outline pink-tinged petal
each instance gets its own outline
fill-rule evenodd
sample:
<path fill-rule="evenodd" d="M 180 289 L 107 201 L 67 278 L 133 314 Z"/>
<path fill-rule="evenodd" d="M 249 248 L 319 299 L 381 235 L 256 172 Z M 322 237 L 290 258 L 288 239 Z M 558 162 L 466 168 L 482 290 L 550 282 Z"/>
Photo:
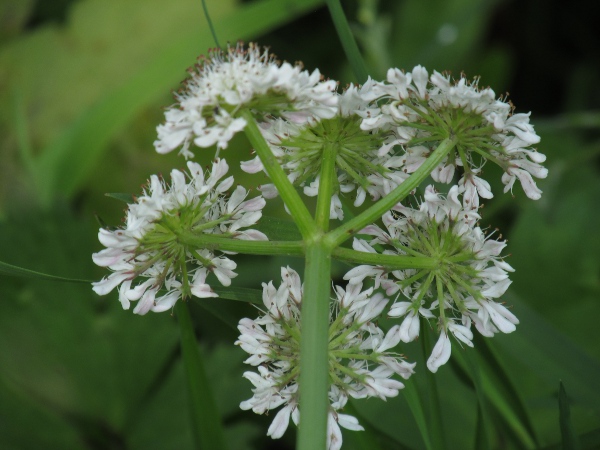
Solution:
<path fill-rule="evenodd" d="M 145 315 L 153 307 L 156 293 L 156 289 L 151 289 L 146 291 L 136 306 L 133 311 L 134 314 Z"/>
<path fill-rule="evenodd" d="M 443 365 L 449 360 L 451 353 L 451 345 L 450 340 L 443 330 L 438 340 L 432 351 L 432 353 L 428 359 L 427 364 L 428 369 L 434 373 Z"/>
<path fill-rule="evenodd" d="M 267 436 L 269 436 L 273 439 L 281 438 L 287 429 L 289 424 L 290 415 L 292 411 L 292 406 L 287 405 L 278 412 L 270 426 L 267 432 Z"/>
<path fill-rule="evenodd" d="M 95 292 L 99 295 L 105 295 L 109 293 L 117 286 L 122 282 L 133 275 L 130 273 L 115 272 L 110 275 L 106 278 L 102 279 L 101 281 L 92 283 L 94 292 Z"/>
<path fill-rule="evenodd" d="M 353 416 L 337 413 L 337 421 L 340 426 L 347 429 L 354 431 L 364 431 L 364 429 L 359 423 L 357 418 Z"/>
<path fill-rule="evenodd" d="M 327 432 L 327 450 L 340 450 L 342 445 L 342 435 L 339 426 L 332 413 L 329 413 L 328 417 Z"/>
<path fill-rule="evenodd" d="M 241 168 L 244 172 L 253 174 L 261 171 L 265 169 L 259 157 L 258 156 L 253 159 L 248 161 L 242 161 L 240 164 Z"/>

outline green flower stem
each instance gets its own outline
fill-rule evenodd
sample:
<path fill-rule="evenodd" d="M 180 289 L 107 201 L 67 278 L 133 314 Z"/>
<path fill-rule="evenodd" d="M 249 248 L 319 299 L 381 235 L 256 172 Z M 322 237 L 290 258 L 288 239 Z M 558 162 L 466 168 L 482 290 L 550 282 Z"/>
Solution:
<path fill-rule="evenodd" d="M 247 124 L 244 130 L 247 137 L 257 153 L 271 180 L 275 185 L 284 202 L 288 208 L 302 235 L 307 240 L 311 239 L 318 233 L 316 224 L 296 190 L 279 164 L 261 133 L 251 111 L 247 110 L 241 110 L 240 115 L 246 120 Z"/>
<path fill-rule="evenodd" d="M 428 390 L 428 395 L 430 406 L 430 427 L 429 429 L 432 447 L 437 450 L 445 450 L 445 444 L 439 396 L 435 374 L 426 369 L 425 371 L 426 375 Z M 422 348 L 425 360 L 428 359 L 433 347 L 429 325 L 426 319 L 421 318 L 421 336 Z"/>
<path fill-rule="evenodd" d="M 368 71 L 364 60 L 361 54 L 355 39 L 353 35 L 339 0 L 326 0 L 327 5 L 335 27 L 343 47 L 352 69 L 359 83 L 363 83 L 367 81 L 368 77 Z"/>
<path fill-rule="evenodd" d="M 438 264 L 437 260 L 433 258 L 424 256 L 383 255 L 381 254 L 362 252 L 339 247 L 333 250 L 332 255 L 335 259 L 347 262 L 380 266 L 394 270 L 399 269 L 435 269 Z"/>
<path fill-rule="evenodd" d="M 322 155 L 319 182 L 319 187 L 316 210 L 315 219 L 318 227 L 324 231 L 327 231 L 329 227 L 330 215 L 331 199 L 333 192 L 335 179 L 337 150 L 337 144 L 331 144 L 324 146 Z"/>
<path fill-rule="evenodd" d="M 304 255 L 304 241 L 253 241 L 237 239 L 211 234 L 197 234 L 190 232 L 183 232 L 178 235 L 179 241 L 183 244 L 200 248 L 204 248 L 212 251 L 216 250 L 233 251 L 238 253 L 258 255 Z"/>
<path fill-rule="evenodd" d="M 407 179 L 386 196 L 354 218 L 327 234 L 325 241 L 330 248 L 335 248 L 348 239 L 367 225 L 379 219 L 382 215 L 407 196 L 412 190 L 416 188 L 430 175 L 433 170 L 456 145 L 456 139 L 447 138 L 436 148 L 422 165 Z"/>
<path fill-rule="evenodd" d="M 218 450 L 226 450 L 224 435 L 220 418 L 213 395 L 213 390 L 208 380 L 201 355 L 199 351 L 192 322 L 186 302 L 180 301 L 176 305 L 176 311 L 180 326 L 181 338 L 181 350 L 184 363 L 187 383 L 189 391 L 189 398 L 191 410 L 192 424 L 197 449 Z"/>
<path fill-rule="evenodd" d="M 324 450 L 326 442 L 327 422 L 329 403 L 328 397 L 329 381 L 329 357 L 328 350 L 329 328 L 329 307 L 331 275 L 331 259 L 329 250 L 321 243 L 316 243 L 307 247 L 306 255 L 305 278 L 301 316 L 300 387 L 300 400 L 301 422 L 298 433 L 297 450 Z"/>

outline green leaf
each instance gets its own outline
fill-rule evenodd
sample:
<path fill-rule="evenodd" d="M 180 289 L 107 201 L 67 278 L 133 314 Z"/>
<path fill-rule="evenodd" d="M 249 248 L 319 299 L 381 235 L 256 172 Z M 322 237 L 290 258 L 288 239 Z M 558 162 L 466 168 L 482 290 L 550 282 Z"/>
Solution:
<path fill-rule="evenodd" d="M 294 221 L 292 221 L 270 216 L 263 216 L 254 228 L 266 234 L 270 240 L 287 241 L 297 241 L 303 239 Z"/>
<path fill-rule="evenodd" d="M 23 268 L 0 261 L 0 274 L 11 276 L 42 280 L 59 282 L 80 283 L 90 284 L 92 281 L 85 280 L 61 277 L 47 274 Z"/>
<path fill-rule="evenodd" d="M 218 287 L 213 287 L 213 291 L 219 295 L 219 298 L 259 304 L 263 304 L 262 297 L 262 290 L 248 288 L 234 287 L 226 287 L 216 286 Z M 199 301 L 203 301 L 205 299 L 199 299 Z"/>
<path fill-rule="evenodd" d="M 213 46 L 210 30 L 196 26 L 187 33 L 179 34 L 182 38 L 172 43 L 169 47 L 156 51 L 145 65 L 138 66 L 138 71 L 124 81 L 119 87 L 108 93 L 77 119 L 66 131 L 47 146 L 36 163 L 36 174 L 40 182 L 40 194 L 43 204 L 48 205 L 52 198 L 58 193 L 70 196 L 89 175 L 114 135 L 118 132 L 147 105 L 168 92 L 183 75 L 182 69 L 192 64 L 198 53 Z M 263 0 L 249 3 L 215 19 L 215 26 L 220 36 L 230 41 L 252 38 L 273 29 L 314 8 L 323 0 Z M 141 1 L 141 8 L 146 8 Z"/>
<path fill-rule="evenodd" d="M 478 402 L 478 422 L 476 438 L 476 449 L 490 449 L 493 441 L 492 433 L 493 429 L 491 418 L 488 409 L 487 399 L 484 392 L 484 388 L 479 364 L 471 350 L 467 349 L 456 348 L 452 353 L 452 357 L 468 368 L 468 372 L 474 387 Z"/>
<path fill-rule="evenodd" d="M 430 433 L 424 410 L 423 403 L 416 386 L 414 382 L 409 379 L 402 382 L 405 386 L 401 392 L 406 400 L 416 423 L 426 448 L 426 449 L 431 450 L 433 449 L 430 438 Z"/>
<path fill-rule="evenodd" d="M 541 380 L 546 382 L 550 386 L 554 386 L 555 380 L 561 379 L 570 385 L 570 397 L 575 399 L 579 405 L 586 406 L 596 411 L 600 411 L 600 391 L 595 387 L 600 376 L 600 363 L 592 358 L 527 305 L 517 296 L 509 292 L 505 295 L 507 303 L 511 304 L 521 323 L 516 332 L 504 336 L 496 341 L 497 347 L 509 358 L 519 361 Z"/>
<path fill-rule="evenodd" d="M 134 196 L 132 194 L 124 193 L 106 193 L 105 196 L 113 198 L 124 202 L 128 204 L 131 204 L 135 202 Z"/>
<path fill-rule="evenodd" d="M 181 336 L 181 346 L 189 392 L 189 400 L 191 409 L 192 425 L 198 449 L 221 450 L 226 448 L 220 415 L 213 397 L 213 391 L 205 370 L 203 359 L 199 351 L 194 329 L 189 312 L 187 304 L 181 301 L 176 304 L 177 316 L 180 324 Z"/>
<path fill-rule="evenodd" d="M 558 398 L 559 404 L 559 420 L 561 432 L 563 448 L 565 450 L 578 450 L 581 448 L 578 440 L 571 420 L 569 402 L 563 382 L 559 381 L 559 394 Z"/>
<path fill-rule="evenodd" d="M 539 448 L 539 443 L 531 418 L 523 401 L 520 396 L 517 386 L 513 383 L 506 370 L 499 360 L 497 355 L 494 349 L 493 342 L 488 339 L 476 334 L 474 342 L 479 358 L 481 364 L 482 376 L 485 387 L 491 401 L 496 401 L 499 410 L 510 411 L 511 417 L 509 423 L 513 423 L 513 428 L 522 442 L 528 442 L 531 448 Z M 501 407 L 499 403 L 503 403 Z"/>

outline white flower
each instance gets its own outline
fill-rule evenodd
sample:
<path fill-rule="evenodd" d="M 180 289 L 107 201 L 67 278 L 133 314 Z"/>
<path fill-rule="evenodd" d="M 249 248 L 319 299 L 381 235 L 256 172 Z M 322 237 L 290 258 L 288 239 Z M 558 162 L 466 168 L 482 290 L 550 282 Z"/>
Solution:
<path fill-rule="evenodd" d="M 389 317 L 402 318 L 402 324 L 391 327 L 385 339 L 390 347 L 401 341 L 409 342 L 417 338 L 420 332 L 420 318 L 435 319 L 446 341 L 440 338 L 428 365 L 431 370 L 446 362 L 450 354 L 448 337 L 451 333 L 462 344 L 472 346 L 471 322 L 485 336 L 490 336 L 499 331 L 506 333 L 514 331 L 518 320 L 512 313 L 494 300 L 502 296 L 510 284 L 507 273 L 513 271 L 512 267 L 502 259 L 501 254 L 507 242 L 495 240 L 485 234 L 477 225 L 478 216 L 475 210 L 463 206 L 458 199 L 459 186 L 453 186 L 445 198 L 436 192 L 432 186 L 428 186 L 425 191 L 424 199 L 416 209 L 399 205 L 382 217 L 385 230 L 373 224 L 365 228 L 360 232 L 374 237 L 369 243 L 355 238 L 354 249 L 360 251 L 375 252 L 374 246 L 380 246 L 384 254 L 389 255 L 429 257 L 438 264 L 430 269 L 411 269 L 395 270 L 380 266 L 363 265 L 350 270 L 344 277 L 352 283 L 361 282 L 368 277 L 374 279 L 375 287 L 381 286 L 388 296 L 399 294 L 388 313 Z"/>
<path fill-rule="evenodd" d="M 364 117 L 368 115 L 375 104 L 366 100 L 373 85 L 372 81 L 361 87 L 350 85 L 339 97 L 337 116 L 318 121 L 312 120 L 300 125 L 283 119 L 266 122 L 261 129 L 264 137 L 292 183 L 303 187 L 304 194 L 312 197 L 318 195 L 321 178 L 321 168 L 325 157 L 335 157 L 334 190 L 331 201 L 330 219 L 343 219 L 341 196 L 355 191 L 354 206 L 362 206 L 368 194 L 374 201 L 388 194 L 409 176 L 402 170 L 403 159 L 394 155 L 393 148 L 399 141 L 394 130 L 387 127 L 381 129 L 361 130 L 360 125 Z M 255 159 L 242 163 L 242 169 L 249 173 L 256 173 L 265 169 L 257 156 Z"/>
<path fill-rule="evenodd" d="M 177 104 L 165 112 L 166 122 L 157 128 L 158 138 L 154 144 L 158 153 L 168 153 L 180 147 L 180 153 L 187 158 L 193 155 L 189 149 L 192 142 L 198 147 L 210 147 L 216 144 L 217 148 L 226 148 L 233 135 L 246 127 L 246 120 L 235 115 L 243 108 L 248 108 L 261 117 L 266 115 L 286 117 L 294 122 L 302 123 L 314 117 L 325 118 L 334 116 L 337 99 L 335 81 L 322 81 L 318 69 L 312 72 L 302 71 L 299 65 L 293 66 L 285 62 L 280 64 L 265 50 L 252 43 L 246 48 L 239 44 L 224 51 L 216 49 L 190 71 L 191 77 L 185 83 L 184 89 L 176 95 Z"/>
<path fill-rule="evenodd" d="M 171 173 L 172 184 L 168 186 L 155 175 L 150 178 L 148 190 L 127 208 L 126 228 L 114 230 L 100 229 L 99 240 L 106 248 L 92 255 L 96 265 L 109 268 L 114 272 L 100 281 L 93 283 L 93 290 L 100 295 L 106 295 L 119 285 L 119 299 L 124 309 L 129 309 L 131 301 L 138 301 L 133 313 L 144 314 L 149 311 L 160 312 L 171 309 L 179 298 L 193 295 L 202 298 L 217 296 L 206 282 L 207 277 L 211 272 L 223 286 L 229 286 L 235 275 L 236 263 L 225 256 L 195 245 L 182 243 L 182 233 L 199 234 L 215 234 L 238 239 L 267 240 L 266 235 L 256 230 L 244 229 L 259 220 L 266 201 L 260 197 L 244 200 L 249 193 L 239 185 L 228 198 L 224 195 L 233 183 L 233 176 L 222 180 L 229 168 L 224 160 L 215 160 L 210 175 L 206 176 L 198 163 L 188 162 L 188 175 L 175 169 Z"/>
<path fill-rule="evenodd" d="M 346 404 L 348 397 L 358 398 L 377 397 L 384 399 L 396 396 L 404 384 L 392 378 L 395 373 L 406 379 L 413 373 L 414 364 L 407 363 L 399 355 L 385 351 L 394 345 L 371 320 L 379 315 L 388 301 L 380 294 L 372 295 L 373 289 L 362 290 L 362 284 L 349 284 L 346 289 L 335 285 L 336 299 L 331 309 L 329 336 L 330 384 L 329 394 L 330 406 L 328 422 L 328 449 L 340 449 L 342 442 L 340 426 L 352 430 L 363 430 L 356 418 L 339 412 Z M 302 287 L 300 276 L 290 268 L 282 268 L 282 284 L 276 289 L 272 282 L 263 284 L 263 303 L 267 312 L 256 320 L 245 318 L 240 321 L 238 328 L 241 333 L 236 343 L 251 356 L 244 362 L 258 367 L 258 373 L 248 371 L 243 375 L 254 384 L 253 397 L 241 403 L 240 407 L 245 410 L 252 409 L 255 413 L 262 414 L 283 405 L 266 433 L 274 439 L 283 435 L 289 424 L 290 416 L 296 425 L 300 419 L 300 412 L 298 408 L 298 389 Z"/>
<path fill-rule="evenodd" d="M 371 109 L 362 124 L 364 130 L 378 129 L 385 126 L 396 127 L 397 144 L 405 144 L 404 170 L 408 173 L 414 172 L 425 160 L 441 140 L 451 135 L 457 140 L 456 148 L 432 172 L 432 178 L 439 182 L 451 184 L 457 165 L 465 171 L 458 183 L 465 194 L 465 206 L 476 208 L 479 204 L 479 197 L 491 198 L 492 194 L 488 184 L 479 178 L 483 164 L 488 160 L 498 164 L 505 172 L 502 178 L 506 191 L 511 190 L 515 180 L 519 179 L 527 196 L 538 200 L 542 194 L 531 177 L 542 178 L 547 177 L 547 170 L 540 165 L 546 157 L 530 147 L 541 141 L 529 121 L 529 114 L 513 114 L 511 104 L 502 99 L 496 99 L 494 91 L 489 88 L 481 89 L 477 86 L 478 80 L 470 82 L 462 75 L 457 81 L 451 81 L 450 77 L 435 71 L 430 75 L 422 66 L 416 66 L 411 73 L 404 73 L 397 69 L 389 69 L 386 82 L 374 83 L 367 98 L 373 100 L 388 99 L 379 108 Z"/>

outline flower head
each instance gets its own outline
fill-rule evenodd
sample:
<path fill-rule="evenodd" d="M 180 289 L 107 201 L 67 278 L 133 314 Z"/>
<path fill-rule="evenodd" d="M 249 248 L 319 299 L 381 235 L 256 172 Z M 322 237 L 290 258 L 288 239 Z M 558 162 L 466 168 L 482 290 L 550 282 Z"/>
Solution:
<path fill-rule="evenodd" d="M 263 127 L 262 132 L 272 151 L 288 174 L 288 178 L 296 185 L 303 186 L 305 194 L 312 197 L 317 196 L 321 180 L 321 170 L 325 159 L 330 158 L 334 161 L 333 181 L 334 185 L 330 214 L 330 219 L 343 219 L 340 195 L 356 192 L 354 206 L 361 206 L 368 195 L 375 201 L 386 195 L 409 176 L 401 170 L 403 165 L 402 158 L 393 155 L 390 150 L 398 139 L 393 129 L 364 130 L 360 127 L 366 112 L 373 108 L 372 102 L 364 100 L 372 88 L 372 82 L 360 87 L 350 85 L 339 97 L 337 112 L 334 117 L 308 121 L 300 125 L 283 119 L 266 122 Z M 250 173 L 255 173 L 264 169 L 259 157 L 241 164 L 242 169 Z M 261 187 L 264 195 L 276 195 L 273 184 Z"/>
<path fill-rule="evenodd" d="M 330 407 L 328 422 L 328 450 L 338 450 L 343 442 L 339 426 L 353 430 L 362 430 L 355 417 L 340 413 L 349 397 L 358 398 L 377 397 L 384 399 L 396 396 L 404 384 L 392 378 L 395 373 L 406 379 L 413 373 L 414 364 L 407 363 L 398 355 L 386 351 L 395 344 L 371 321 L 380 314 L 388 301 L 380 294 L 373 294 L 373 289 L 362 290 L 360 283 L 345 288 L 336 286 L 336 299 L 331 310 L 329 334 L 329 376 L 332 381 L 329 392 Z M 288 426 L 290 417 L 296 425 L 301 418 L 298 406 L 299 393 L 300 311 L 302 300 L 302 287 L 299 275 L 290 268 L 282 268 L 282 284 L 276 289 L 272 282 L 263 285 L 263 302 L 266 309 L 265 314 L 255 320 L 246 318 L 241 320 L 238 327 L 241 333 L 237 342 L 250 356 L 245 362 L 258 368 L 258 373 L 249 371 L 243 374 L 254 386 L 253 397 L 241 403 L 240 407 L 245 410 L 251 409 L 258 414 L 283 406 L 276 415 L 267 433 L 273 438 L 281 438 Z"/>
<path fill-rule="evenodd" d="M 237 239 L 266 240 L 266 236 L 259 231 L 245 228 L 256 223 L 266 202 L 261 196 L 246 201 L 247 191 L 239 185 L 229 196 L 225 196 L 233 183 L 233 176 L 221 180 L 228 170 L 226 160 L 215 160 L 210 175 L 205 176 L 199 164 L 188 161 L 187 183 L 185 173 L 174 169 L 171 173 L 172 184 L 168 186 L 157 175 L 151 177 L 147 191 L 128 207 L 125 227 L 117 230 L 99 229 L 99 240 L 107 248 L 93 255 L 93 260 L 97 265 L 110 268 L 113 273 L 100 281 L 93 283 L 93 290 L 100 295 L 106 295 L 119 285 L 119 298 L 124 309 L 129 309 L 131 301 L 139 301 L 133 313 L 144 314 L 151 310 L 157 312 L 171 309 L 179 298 L 192 295 L 203 298 L 217 296 L 205 281 L 211 272 L 224 286 L 228 286 L 236 275 L 234 271 L 236 264 L 227 257 L 188 242 L 185 237 L 191 234 L 216 234 Z"/>
<path fill-rule="evenodd" d="M 510 284 L 507 273 L 514 270 L 499 256 L 507 243 L 487 237 L 477 225 L 478 216 L 475 210 L 463 207 L 458 199 L 459 187 L 453 186 L 445 199 L 430 186 L 425 191 L 424 200 L 418 209 L 398 205 L 393 212 L 386 213 L 383 217 L 385 230 L 375 225 L 368 226 L 360 232 L 374 237 L 368 242 L 358 239 L 354 240 L 354 248 L 359 251 L 377 252 L 373 246 L 381 246 L 385 255 L 409 255 L 428 259 L 434 264 L 422 269 L 391 270 L 383 266 L 362 265 L 351 270 L 343 277 L 353 283 L 361 283 L 367 277 L 374 278 L 376 287 L 381 286 L 389 296 L 397 295 L 397 299 L 391 307 L 388 316 L 404 318 L 401 324 L 395 326 L 388 332 L 396 336 L 397 341 L 410 342 L 418 336 L 420 330 L 419 317 L 436 320 L 441 336 L 427 365 L 433 372 L 448 360 L 450 353 L 449 333 L 467 346 L 472 346 L 471 323 L 483 336 L 492 336 L 499 331 L 507 333 L 514 331 L 517 318 L 506 308 L 493 300 L 502 296 Z"/>
<path fill-rule="evenodd" d="M 302 70 L 301 66 L 277 62 L 268 50 L 251 43 L 246 49 L 241 43 L 234 47 L 228 46 L 227 50 L 214 49 L 193 68 L 183 90 L 175 95 L 177 104 L 167 110 L 165 114 L 166 122 L 157 128 L 158 138 L 154 144 L 158 153 L 167 153 L 177 148 L 186 158 L 192 156 L 189 149 L 192 142 L 198 147 L 206 148 L 215 145 L 219 148 L 226 148 L 234 134 L 244 129 L 247 121 L 238 115 L 242 108 L 250 109 L 258 116 L 286 117 L 300 123 L 311 117 L 325 118 L 334 116 L 337 97 L 335 93 L 336 85 L 335 81 L 322 81 L 320 72 L 316 70 L 311 73 Z"/>
<path fill-rule="evenodd" d="M 547 170 L 541 165 L 545 160 L 545 156 L 530 148 L 541 140 L 529 122 L 529 114 L 514 114 L 512 105 L 502 99 L 496 99 L 494 91 L 489 88 L 479 89 L 477 80 L 470 82 L 462 75 L 456 82 L 436 71 L 430 76 L 423 66 L 417 66 L 409 74 L 396 69 L 390 69 L 387 74 L 387 83 L 376 83 L 366 99 L 387 99 L 388 103 L 369 112 L 362 125 L 365 130 L 386 126 L 395 127 L 399 138 L 398 143 L 405 145 L 406 151 L 403 170 L 411 174 L 421 165 L 439 142 L 448 138 L 456 140 L 456 148 L 433 171 L 432 176 L 437 182 L 451 183 L 457 166 L 462 167 L 464 172 L 459 182 L 466 206 L 476 209 L 479 204 L 479 197 L 492 198 L 489 184 L 480 178 L 481 170 L 487 160 L 500 166 L 505 171 L 502 180 L 505 185 L 505 192 L 511 190 L 516 178 L 520 181 L 527 196 L 532 199 L 539 199 L 542 194 L 531 177 L 546 178 Z"/>

